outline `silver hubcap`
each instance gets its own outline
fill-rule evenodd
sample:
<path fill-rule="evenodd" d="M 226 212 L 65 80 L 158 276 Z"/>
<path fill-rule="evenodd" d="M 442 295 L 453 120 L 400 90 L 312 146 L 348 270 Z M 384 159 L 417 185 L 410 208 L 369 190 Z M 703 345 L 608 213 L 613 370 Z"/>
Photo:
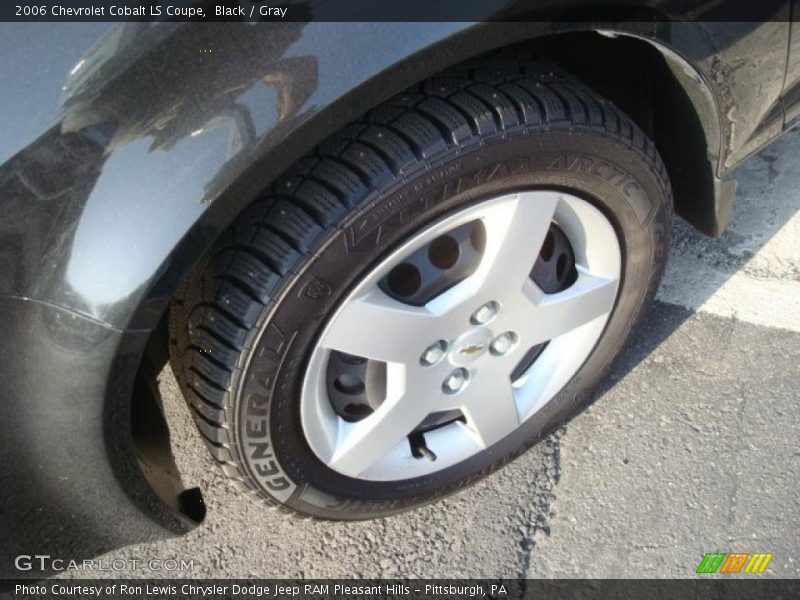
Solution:
<path fill-rule="evenodd" d="M 354 478 L 384 481 L 420 477 L 456 464 L 504 438 L 549 402 L 568 382 L 593 350 L 613 309 L 619 285 L 621 261 L 618 239 L 609 221 L 588 202 L 562 192 L 534 191 L 497 197 L 464 210 L 424 230 L 393 253 L 359 284 L 328 322 L 311 357 L 304 381 L 300 409 L 305 436 L 313 452 L 333 470 Z M 394 269 L 415 252 L 461 226 L 479 222 L 486 235 L 476 268 L 456 283 L 418 307 L 389 296 L 381 284 Z M 357 420 L 344 419 L 334 410 L 326 382 L 328 363 L 335 352 L 381 366 L 380 400 L 369 414 Z M 557 224 L 573 250 L 576 276 L 569 288 L 547 294 L 531 279 L 531 272 L 546 243 L 551 224 Z M 430 416 L 448 411 L 460 417 L 424 431 L 419 428 Z M 533 362 L 521 371 L 520 365 L 533 348 L 537 353 Z"/>

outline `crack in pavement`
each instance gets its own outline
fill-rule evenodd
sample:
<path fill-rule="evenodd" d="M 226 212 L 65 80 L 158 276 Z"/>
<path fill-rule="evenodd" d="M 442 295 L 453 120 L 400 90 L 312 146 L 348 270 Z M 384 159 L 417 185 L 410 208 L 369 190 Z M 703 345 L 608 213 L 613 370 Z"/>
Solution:
<path fill-rule="evenodd" d="M 550 535 L 550 522 L 553 515 L 552 506 L 556 498 L 554 491 L 560 477 L 561 467 L 560 443 L 566 432 L 566 426 L 561 426 L 543 441 L 545 459 L 543 463 L 542 481 L 541 486 L 537 485 L 539 493 L 535 497 L 536 501 L 526 520 L 527 524 L 519 529 L 522 538 L 519 540 L 520 562 L 517 573 L 518 578 L 522 581 L 523 596 L 526 590 L 528 574 L 533 560 L 533 555 L 537 542 L 537 538 Z"/>
<path fill-rule="evenodd" d="M 794 447 L 800 425 L 793 417 L 800 381 L 796 376 L 800 350 L 800 333 L 758 326 L 741 321 L 700 313 L 687 314 L 679 307 L 658 302 L 649 320 L 616 365 L 614 381 L 594 406 L 570 422 L 569 435 L 560 440 L 561 461 L 558 516 L 551 503 L 551 522 L 535 534 L 528 576 L 568 578 L 693 577 L 699 558 L 709 550 L 775 553 L 765 576 L 797 577 L 799 506 L 794 494 L 800 471 L 800 461 Z M 582 554 L 588 547 L 601 549 L 588 562 Z"/>

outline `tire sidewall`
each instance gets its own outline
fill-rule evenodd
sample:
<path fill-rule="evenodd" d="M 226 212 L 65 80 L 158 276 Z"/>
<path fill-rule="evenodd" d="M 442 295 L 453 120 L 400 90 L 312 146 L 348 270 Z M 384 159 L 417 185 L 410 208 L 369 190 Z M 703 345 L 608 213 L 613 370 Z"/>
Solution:
<path fill-rule="evenodd" d="M 670 229 L 670 196 L 668 182 L 630 142 L 602 132 L 572 128 L 564 132 L 554 129 L 492 140 L 469 152 L 451 148 L 426 164 L 421 160 L 416 171 L 370 193 L 337 229 L 324 231 L 318 251 L 288 278 L 275 304 L 265 308 L 234 373 L 231 389 L 234 449 L 252 483 L 275 500 L 301 512 L 322 518 L 347 519 L 370 518 L 394 513 L 434 500 L 480 479 L 518 455 L 577 412 L 599 382 L 655 291 L 665 261 Z M 604 213 L 617 231 L 622 253 L 622 275 L 617 302 L 605 330 L 592 353 L 570 382 L 545 406 L 500 442 L 460 463 L 426 476 L 395 482 L 375 482 L 352 479 L 331 470 L 316 457 L 307 444 L 301 425 L 299 405 L 306 365 L 324 325 L 357 282 L 397 246 L 428 225 L 476 203 L 515 191 L 558 188 L 587 200 Z"/>

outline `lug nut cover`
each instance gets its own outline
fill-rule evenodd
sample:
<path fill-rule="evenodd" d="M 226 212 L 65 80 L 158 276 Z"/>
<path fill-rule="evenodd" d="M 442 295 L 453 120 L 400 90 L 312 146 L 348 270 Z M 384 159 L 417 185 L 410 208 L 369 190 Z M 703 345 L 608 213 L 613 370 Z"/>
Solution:
<path fill-rule="evenodd" d="M 498 303 L 494 301 L 490 301 L 478 308 L 471 317 L 471 322 L 475 325 L 484 325 L 493 319 L 499 311 L 499 307 Z"/>
<path fill-rule="evenodd" d="M 460 368 L 451 372 L 442 384 L 443 392 L 450 394 L 454 394 L 460 391 L 467 383 L 469 378 L 469 374 L 467 370 L 462 368 Z"/>
<path fill-rule="evenodd" d="M 513 332 L 506 332 L 495 337 L 490 346 L 490 351 L 495 355 L 500 356 L 505 354 L 517 343 L 517 335 Z"/>
<path fill-rule="evenodd" d="M 427 347 L 420 357 L 420 363 L 424 366 L 432 366 L 441 360 L 446 353 L 448 347 L 448 343 L 442 339 Z"/>

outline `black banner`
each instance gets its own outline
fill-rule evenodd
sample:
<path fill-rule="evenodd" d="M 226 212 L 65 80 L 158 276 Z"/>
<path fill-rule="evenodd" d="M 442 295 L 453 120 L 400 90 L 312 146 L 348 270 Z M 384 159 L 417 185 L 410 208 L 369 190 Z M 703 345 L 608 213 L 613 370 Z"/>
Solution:
<path fill-rule="evenodd" d="M 629 600 L 678 598 L 682 600 L 730 599 L 734 600 L 785 599 L 800 597 L 800 580 L 784 580 L 755 578 L 707 579 L 699 577 L 697 579 L 677 580 L 500 580 L 481 579 L 449 580 L 226 580 L 219 579 L 197 580 L 123 580 L 103 579 L 49 580 L 39 581 L 3 580 L 2 585 L 14 600 L 43 599 L 82 600 L 88 598 L 99 598 L 105 600 L 172 600 L 180 598 L 211 600 L 262 599 L 342 600 L 346 599 L 453 600 L 466 598 L 571 600 L 576 599 L 602 599 Z"/>
<path fill-rule="evenodd" d="M 16 0 L 0 3 L 0 21 L 16 22 L 59 21 L 174 21 L 207 22 L 212 21 L 255 22 L 284 21 L 291 22 L 330 21 L 349 22 L 405 21 L 428 22 L 446 21 L 475 22 L 484 21 L 639 22 L 662 21 L 719 21 L 741 22 L 788 21 L 791 17 L 789 0 L 767 0 L 756 2 L 737 0 L 618 0 L 611 2 L 596 0 L 193 0 Z"/>

